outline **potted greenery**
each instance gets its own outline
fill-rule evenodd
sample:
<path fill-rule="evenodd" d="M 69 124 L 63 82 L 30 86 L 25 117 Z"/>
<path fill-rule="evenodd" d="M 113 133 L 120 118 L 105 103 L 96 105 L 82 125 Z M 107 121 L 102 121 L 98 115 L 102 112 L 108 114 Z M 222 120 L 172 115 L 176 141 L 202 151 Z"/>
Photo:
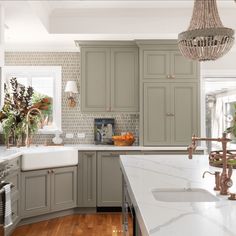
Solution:
<path fill-rule="evenodd" d="M 11 78 L 9 85 L 4 84 L 4 89 L 5 95 L 4 100 L 4 104 L 0 112 L 0 122 L 2 125 L 3 134 L 7 147 L 10 144 L 19 146 L 19 145 L 24 143 L 24 139 L 26 131 L 26 117 L 28 112 L 33 106 L 32 101 L 32 97 L 34 92 L 32 87 L 26 87 L 18 83 L 16 78 Z M 29 130 L 31 134 L 37 131 L 38 128 L 39 118 L 37 113 L 33 113 L 30 118 Z"/>
<path fill-rule="evenodd" d="M 232 119 L 231 126 L 227 128 L 225 132 L 230 134 L 234 136 L 235 138 L 236 136 L 236 103 L 233 105 L 235 110 L 234 115 Z"/>

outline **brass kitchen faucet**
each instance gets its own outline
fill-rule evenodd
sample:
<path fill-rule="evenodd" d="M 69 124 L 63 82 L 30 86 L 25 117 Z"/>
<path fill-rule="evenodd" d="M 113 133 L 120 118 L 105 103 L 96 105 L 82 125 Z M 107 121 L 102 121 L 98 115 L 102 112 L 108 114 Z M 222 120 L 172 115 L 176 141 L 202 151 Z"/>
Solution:
<path fill-rule="evenodd" d="M 192 143 L 187 149 L 189 153 L 189 159 L 192 159 L 193 153 L 196 149 L 197 145 L 196 142 L 199 141 L 212 141 L 221 142 L 222 146 L 223 153 L 222 157 L 223 163 L 223 168 L 221 174 L 219 174 L 219 172 L 212 173 L 208 172 L 209 171 L 204 172 L 203 177 L 204 179 L 205 174 L 208 173 L 215 175 L 215 179 L 216 185 L 214 189 L 217 190 L 219 190 L 221 195 L 227 195 L 229 194 L 228 189 L 233 186 L 233 182 L 231 179 L 233 169 L 231 165 L 228 166 L 227 163 L 227 143 L 231 141 L 231 139 L 229 139 L 228 140 L 226 132 L 225 134 L 224 132 L 221 138 L 206 138 L 196 137 L 194 134 L 192 138 Z"/>

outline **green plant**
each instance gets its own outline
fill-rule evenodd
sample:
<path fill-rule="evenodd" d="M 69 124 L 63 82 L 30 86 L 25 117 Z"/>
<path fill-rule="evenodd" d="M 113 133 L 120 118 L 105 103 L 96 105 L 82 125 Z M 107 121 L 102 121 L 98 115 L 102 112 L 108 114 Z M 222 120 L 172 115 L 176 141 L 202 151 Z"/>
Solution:
<path fill-rule="evenodd" d="M 225 130 L 226 133 L 229 133 L 235 136 L 233 137 L 236 137 L 236 102 L 234 105 L 235 112 L 233 118 L 232 125 Z"/>
<path fill-rule="evenodd" d="M 41 111 L 44 116 L 48 116 L 52 115 L 52 98 L 44 94 L 38 93 L 39 92 L 34 92 L 32 96 L 32 102 L 33 106 L 41 110 Z"/>
<path fill-rule="evenodd" d="M 5 95 L 4 100 L 4 104 L 0 112 L 0 123 L 2 123 L 3 134 L 6 142 L 7 143 L 11 137 L 16 141 L 24 135 L 26 131 L 26 117 L 28 112 L 33 106 L 32 101 L 32 97 L 34 92 L 32 87 L 26 87 L 18 83 L 16 78 L 11 78 L 9 85 L 4 84 L 4 89 Z M 29 130 L 31 134 L 37 131 L 39 121 L 38 114 L 31 114 L 30 121 Z"/>

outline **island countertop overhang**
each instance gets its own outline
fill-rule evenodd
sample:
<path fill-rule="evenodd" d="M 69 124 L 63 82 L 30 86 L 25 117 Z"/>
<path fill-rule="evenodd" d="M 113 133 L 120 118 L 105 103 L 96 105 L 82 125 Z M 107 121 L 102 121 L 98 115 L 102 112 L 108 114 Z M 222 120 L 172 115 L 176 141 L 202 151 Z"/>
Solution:
<path fill-rule="evenodd" d="M 220 169 L 209 166 L 208 161 L 208 156 L 202 155 L 195 155 L 193 160 L 189 160 L 187 155 L 157 155 L 143 156 L 139 155 L 131 156 L 125 155 L 120 157 L 121 168 L 126 182 L 131 199 L 133 202 L 136 213 L 143 235 L 164 236 L 183 236 L 187 235 L 196 236 L 209 234 L 223 236 L 236 235 L 236 226 L 234 222 L 236 221 L 236 201 L 231 201 L 227 200 L 227 196 L 221 196 L 213 190 L 214 184 L 214 176 L 207 176 L 202 180 L 202 175 L 204 171 L 215 171 Z M 155 200 L 151 191 L 157 188 L 200 188 L 205 189 L 218 198 L 219 202 L 197 202 L 193 203 L 185 202 L 163 202 Z M 235 184 L 229 191 L 236 192 Z M 236 179 L 236 171 L 232 179 Z"/>

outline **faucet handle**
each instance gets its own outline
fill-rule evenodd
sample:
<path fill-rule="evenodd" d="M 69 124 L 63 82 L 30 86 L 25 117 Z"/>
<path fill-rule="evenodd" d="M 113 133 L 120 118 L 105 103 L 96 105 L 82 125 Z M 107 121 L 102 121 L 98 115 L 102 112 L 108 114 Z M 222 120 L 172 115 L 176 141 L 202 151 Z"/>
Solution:
<path fill-rule="evenodd" d="M 205 174 L 207 174 L 207 173 L 212 175 L 216 175 L 216 172 L 213 173 L 209 171 L 205 171 L 202 176 L 202 178 L 205 178 Z"/>
<path fill-rule="evenodd" d="M 190 159 L 192 159 L 193 153 L 193 148 L 190 144 L 190 146 L 188 146 L 187 150 L 189 154 L 188 157 Z"/>
<path fill-rule="evenodd" d="M 214 190 L 216 191 L 220 191 L 220 172 L 219 171 L 215 171 L 214 173 L 207 171 L 205 171 L 202 176 L 202 178 L 204 178 L 206 173 L 210 174 L 215 176 L 215 185 Z"/>

